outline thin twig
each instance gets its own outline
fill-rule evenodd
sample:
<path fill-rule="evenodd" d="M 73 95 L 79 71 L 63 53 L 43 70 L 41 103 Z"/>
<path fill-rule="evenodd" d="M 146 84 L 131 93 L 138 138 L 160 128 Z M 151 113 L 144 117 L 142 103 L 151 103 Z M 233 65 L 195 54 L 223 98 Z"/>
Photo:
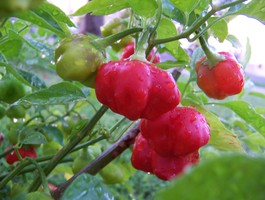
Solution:
<path fill-rule="evenodd" d="M 114 144 L 84 168 L 71 178 L 53 192 L 52 191 L 52 195 L 55 200 L 59 200 L 66 188 L 79 176 L 84 173 L 89 173 L 87 174 L 95 175 L 109 163 L 115 159 L 117 157 L 124 151 L 132 144 L 134 143 L 134 140 L 140 131 L 139 128 L 139 122 L 135 123 L 133 127 L 125 133 L 121 139 Z"/>

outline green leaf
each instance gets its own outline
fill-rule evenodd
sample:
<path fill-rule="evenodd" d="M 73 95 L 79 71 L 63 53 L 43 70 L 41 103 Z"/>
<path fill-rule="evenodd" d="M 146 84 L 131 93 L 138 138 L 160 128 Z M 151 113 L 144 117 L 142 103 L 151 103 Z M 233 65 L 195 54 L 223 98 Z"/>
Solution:
<path fill-rule="evenodd" d="M 71 27 L 75 27 L 74 23 L 73 23 L 67 15 L 59 8 L 54 5 L 47 2 L 45 2 L 40 6 L 32 11 L 44 19 L 52 26 L 60 31 L 66 33 L 64 34 L 69 35 L 71 34 L 67 26 L 67 25 Z"/>
<path fill-rule="evenodd" d="M 176 36 L 178 33 L 176 28 L 174 24 L 170 19 L 166 18 L 162 18 L 160 21 L 159 25 L 157 29 L 157 38 L 160 39 L 166 38 L 169 37 Z M 177 51 L 179 44 L 178 40 L 166 43 L 165 44 L 166 49 L 170 50 L 173 55 L 176 55 L 177 53 Z"/>
<path fill-rule="evenodd" d="M 0 68 L 3 67 L 7 68 L 6 69 L 6 72 L 9 73 L 11 73 L 13 76 L 24 84 L 28 86 L 30 86 L 29 82 L 26 81 L 19 73 L 15 68 L 8 64 L 4 63 L 0 63 Z"/>
<path fill-rule="evenodd" d="M 34 105 L 50 105 L 65 104 L 81 100 L 84 100 L 86 97 L 79 87 L 69 82 L 63 82 L 50 86 L 49 88 L 41 90 L 23 97 L 20 101 L 29 102 Z"/>
<path fill-rule="evenodd" d="M 258 200 L 263 200 L 265 196 L 264 194 L 265 182 L 264 165 L 265 167 L 265 159 L 260 157 L 248 157 L 241 155 L 224 155 L 215 159 L 203 162 L 189 171 L 184 175 L 175 180 L 173 183 L 159 191 L 155 196 L 155 200 L 174 200 L 178 199 L 185 200 L 211 200 L 215 199 L 222 200 L 228 200 L 232 199 L 241 200 L 253 199 Z"/>
<path fill-rule="evenodd" d="M 204 115 L 210 127 L 210 135 L 211 135 L 209 143 L 211 145 L 218 149 L 222 150 L 226 150 L 239 152 L 243 152 L 243 150 L 239 140 L 236 135 L 231 132 L 224 125 L 219 119 L 216 115 L 202 107 L 203 106 L 195 105 L 196 109 Z"/>
<path fill-rule="evenodd" d="M 237 130 L 241 136 L 240 139 L 242 141 L 248 145 L 248 147 L 256 152 L 262 152 L 261 148 L 259 147 L 265 147 L 265 137 L 258 132 L 253 132 L 253 130 L 249 129 L 249 127 L 243 120 L 239 119 L 233 122 L 233 128 Z M 239 128 L 240 130 L 240 131 L 238 130 Z"/>
<path fill-rule="evenodd" d="M 245 68 L 248 64 L 250 60 L 252 51 L 251 48 L 251 46 L 249 38 L 247 38 L 247 41 L 245 49 L 246 50 L 244 58 L 241 64 L 243 64 L 241 65 Z"/>
<path fill-rule="evenodd" d="M 64 139 L 62 134 L 60 130 L 56 127 L 50 125 L 46 125 L 48 126 L 43 127 L 43 130 L 51 140 L 56 142 L 62 145 L 63 145 L 63 141 Z"/>
<path fill-rule="evenodd" d="M 170 0 L 162 0 L 162 11 L 164 15 L 168 17 L 173 19 L 177 19 L 178 17 L 176 16 L 180 13 L 176 12 L 176 9 L 173 4 L 170 3 Z"/>
<path fill-rule="evenodd" d="M 239 39 L 235 37 L 237 36 L 232 35 L 228 34 L 230 35 L 227 35 L 226 40 L 230 42 L 231 43 L 233 47 L 238 48 L 242 48 L 242 46 L 239 40 L 237 40 Z"/>
<path fill-rule="evenodd" d="M 246 138 L 247 138 L 248 142 L 252 143 L 250 145 L 250 146 L 257 149 L 258 148 L 260 147 L 258 146 L 265 147 L 265 137 L 258 133 L 246 133 L 248 134 Z M 262 152 L 261 150 L 260 152 Z"/>
<path fill-rule="evenodd" d="M 21 50 L 22 46 L 22 41 L 17 39 L 5 39 L 0 42 L 0 51 L 5 57 L 10 59 L 18 56 Z"/>
<path fill-rule="evenodd" d="M 30 47 L 35 50 L 39 50 L 27 40 L 22 37 L 16 32 L 12 30 L 8 30 L 8 35 L 9 39 L 14 39 L 21 40 L 21 42 L 22 42 Z"/>
<path fill-rule="evenodd" d="M 199 5 L 200 1 L 201 0 L 188 0 L 182 1 L 184 0 L 180 1 L 182 0 L 171 0 L 169 1 L 179 9 L 185 13 L 189 14 Z"/>
<path fill-rule="evenodd" d="M 177 55 L 173 56 L 179 61 L 188 62 L 190 61 L 190 58 L 186 51 L 179 45 L 177 51 L 178 51 Z"/>
<path fill-rule="evenodd" d="M 76 138 L 76 136 L 84 127 L 87 123 L 88 121 L 88 119 L 83 119 L 79 121 L 78 122 L 78 123 L 74 125 L 68 138 L 67 138 L 70 142 L 75 136 Z"/>
<path fill-rule="evenodd" d="M 164 70 L 177 67 L 182 68 L 186 65 L 188 64 L 188 62 L 180 61 L 173 61 L 169 60 L 164 62 L 158 63 L 156 63 L 156 66 L 162 69 L 166 69 Z"/>
<path fill-rule="evenodd" d="M 71 27 L 75 27 L 75 25 L 70 19 L 61 9 L 50 3 L 46 2 L 45 2 L 41 4 L 38 8 L 41 10 L 45 11 L 51 15 L 57 22 L 62 22 Z"/>
<path fill-rule="evenodd" d="M 250 92 L 250 96 L 251 95 L 261 98 L 264 98 L 265 100 L 265 94 L 260 92 Z"/>
<path fill-rule="evenodd" d="M 83 15 L 88 13 L 92 13 L 94 15 L 106 15 L 114 13 L 125 8 L 127 8 L 130 6 L 127 1 L 128 0 L 92 0 L 80 8 L 73 14 L 71 15 L 76 16 L 78 16 Z"/>
<path fill-rule="evenodd" d="M 50 15 L 50 14 L 45 11 L 41 11 L 37 9 L 33 10 L 30 10 L 22 12 L 18 12 L 14 14 L 15 17 L 28 21 L 39 26 L 47 29 L 63 37 L 67 35 L 68 34 L 64 32 L 58 24 Z"/>
<path fill-rule="evenodd" d="M 239 116 L 249 125 L 253 127 L 257 131 L 264 136 L 265 136 L 265 118 L 261 115 L 255 111 L 255 110 L 248 102 L 242 101 L 229 101 L 231 102 L 217 103 L 219 104 L 227 107 L 232 110 Z"/>
<path fill-rule="evenodd" d="M 260 114 L 264 115 L 265 113 L 265 107 L 255 107 L 255 111 Z"/>
<path fill-rule="evenodd" d="M 37 127 L 34 125 L 30 126 L 28 126 L 24 128 L 19 136 L 20 143 L 25 144 L 40 144 L 47 143 L 47 141 L 44 135 L 36 130 Z"/>
<path fill-rule="evenodd" d="M 157 39 L 162 39 L 175 36 L 178 34 L 175 24 L 169 19 L 167 18 L 162 18 L 157 29 Z M 166 49 L 169 51 L 171 55 L 175 57 L 178 61 L 188 62 L 189 61 L 189 57 L 185 51 L 180 47 L 179 41 L 176 40 L 176 41 L 169 42 L 164 44 Z"/>
<path fill-rule="evenodd" d="M 204 55 L 205 57 L 205 54 L 203 50 L 201 49 L 203 48 L 197 47 L 193 52 L 191 60 L 191 64 L 190 65 L 194 72 L 195 72 L 195 66 L 198 60 L 199 61 Z"/>
<path fill-rule="evenodd" d="M 128 0 L 128 2 L 133 11 L 137 14 L 143 17 L 150 18 L 154 16 L 157 8 L 158 6 L 155 0 L 149 0 L 145 1 L 139 0 Z"/>
<path fill-rule="evenodd" d="M 102 184 L 100 180 L 95 177 L 92 176 L 87 174 L 83 174 L 79 176 L 78 176 L 65 191 L 63 195 L 62 200 L 67 200 L 72 199 L 79 200 L 83 200 L 87 199 L 92 200 L 114 200 L 114 198 L 107 188 Z"/>
<path fill-rule="evenodd" d="M 38 88 L 46 88 L 46 86 L 45 82 L 41 79 L 35 74 L 21 70 L 19 68 L 18 73 L 32 86 Z"/>
<path fill-rule="evenodd" d="M 253 0 L 241 8 L 237 14 L 242 14 L 248 16 L 248 17 L 256 19 L 262 23 L 265 24 L 265 1 L 263 0 Z"/>
<path fill-rule="evenodd" d="M 23 53 L 23 44 L 25 44 L 37 52 L 39 50 L 27 40 L 20 36 L 18 33 L 11 29 L 6 30 L 7 34 L 0 42 L 0 52 L 4 54 L 5 58 L 10 59 L 16 58 L 20 56 L 19 55 Z M 23 20 L 19 20 L 17 21 L 21 21 Z"/>
<path fill-rule="evenodd" d="M 195 9 L 195 13 L 199 15 L 201 15 L 202 12 L 209 9 L 210 4 L 211 0 L 200 0 L 199 3 L 199 4 Z"/>
<path fill-rule="evenodd" d="M 163 1 L 162 10 L 163 15 L 185 26 L 191 26 L 198 17 L 194 11 L 193 11 L 190 13 L 189 14 L 185 13 L 179 9 L 169 2 L 171 0 L 162 0 L 166 2 L 164 3 Z"/>
<path fill-rule="evenodd" d="M 208 22 L 209 24 L 214 23 L 211 27 L 210 29 L 213 33 L 214 36 L 218 38 L 219 42 L 224 42 L 224 41 L 226 38 L 228 34 L 228 27 L 227 23 L 224 19 L 218 20 L 218 17 L 213 17 L 209 18 Z M 218 21 L 215 23 L 213 22 Z"/>

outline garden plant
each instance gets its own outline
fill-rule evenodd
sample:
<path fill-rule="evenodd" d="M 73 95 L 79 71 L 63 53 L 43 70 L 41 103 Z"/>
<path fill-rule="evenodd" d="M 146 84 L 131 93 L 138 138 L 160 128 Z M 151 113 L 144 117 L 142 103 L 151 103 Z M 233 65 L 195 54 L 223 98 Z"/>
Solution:
<path fill-rule="evenodd" d="M 244 16 L 265 24 L 265 0 L 259 0 L 123 0 L 91 0 L 69 16 L 57 6 L 44 0 L 1 0 L 0 5 L 0 199 L 6 200 L 41 199 L 83 200 L 141 199 L 174 200 L 247 199 L 260 200 L 265 199 L 264 151 L 265 147 L 265 94 L 254 90 L 256 84 L 246 72 L 251 55 L 251 43 L 241 44 L 236 35 L 230 35 L 228 27 L 229 22 L 238 16 Z M 115 18 L 106 22 L 101 28 L 102 37 L 91 33 L 78 34 L 79 25 L 72 21 L 72 16 L 82 16 L 86 14 Z M 231 45 L 225 51 L 217 48 L 216 43 Z"/>

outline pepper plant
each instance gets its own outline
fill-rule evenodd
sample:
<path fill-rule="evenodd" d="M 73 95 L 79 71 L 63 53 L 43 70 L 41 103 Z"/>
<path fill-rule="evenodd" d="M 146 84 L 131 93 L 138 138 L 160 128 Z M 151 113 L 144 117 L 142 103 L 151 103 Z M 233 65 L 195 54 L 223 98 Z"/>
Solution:
<path fill-rule="evenodd" d="M 221 43 L 230 42 L 235 49 L 240 45 L 237 36 L 229 35 L 228 24 L 235 16 L 244 15 L 265 24 L 265 0 L 234 0 L 230 1 L 196 0 L 179 1 L 175 0 L 92 0 L 69 16 L 58 7 L 47 1 L 13 0 L 0 2 L 0 172 L 0 199 L 157 199 L 264 199 L 264 179 L 265 115 L 264 93 L 252 91 L 254 83 L 244 71 L 251 56 L 249 46 L 242 58 L 235 54 L 232 48 L 221 52 L 211 44 L 212 39 Z M 90 33 L 83 35 L 71 32 L 74 27 L 77 31 L 79 26 L 72 22 L 71 16 L 80 16 L 88 13 L 108 18 L 109 14 L 123 13 L 102 26 L 102 37 Z M 183 49 L 183 39 L 191 45 Z"/>

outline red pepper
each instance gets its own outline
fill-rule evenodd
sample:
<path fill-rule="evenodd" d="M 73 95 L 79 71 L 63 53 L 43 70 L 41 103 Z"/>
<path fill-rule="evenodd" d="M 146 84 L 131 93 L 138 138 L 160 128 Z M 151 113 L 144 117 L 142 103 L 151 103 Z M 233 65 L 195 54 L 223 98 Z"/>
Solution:
<path fill-rule="evenodd" d="M 171 156 L 165 157 L 158 155 L 154 150 L 153 153 L 152 160 L 151 160 L 153 168 L 153 173 L 159 178 L 163 180 L 171 180 L 177 176 L 183 173 L 187 167 L 191 166 L 199 162 L 199 155 L 198 151 L 195 151 L 189 154 L 184 155 L 180 156 Z"/>
<path fill-rule="evenodd" d="M 48 183 L 48 186 L 51 192 L 55 192 L 53 191 L 57 190 L 57 186 L 54 185 L 50 183 Z"/>
<path fill-rule="evenodd" d="M 134 42 L 129 43 L 126 47 L 125 47 L 121 56 L 121 59 L 125 59 L 130 57 L 130 56 L 134 54 L 134 46 L 135 46 Z M 147 60 L 153 63 L 159 63 L 160 61 L 160 55 L 154 51 L 156 50 L 154 49 L 152 49 L 152 50 L 149 55 L 148 54 Z"/>
<path fill-rule="evenodd" d="M 224 60 L 211 67 L 207 66 L 206 57 L 203 57 L 197 62 L 195 67 L 197 75 L 197 82 L 198 86 L 202 89 L 207 96 L 212 98 L 221 100 L 229 96 L 237 94 L 241 92 L 244 85 L 244 72 L 241 65 L 237 61 L 235 57 L 231 54 L 227 52 L 218 52 L 226 58 Z"/>
<path fill-rule="evenodd" d="M 37 156 L 37 155 L 34 149 L 30 147 L 30 148 L 27 149 L 22 147 L 23 148 L 18 149 L 18 151 L 22 158 L 28 157 L 32 158 L 36 158 Z M 18 161 L 19 161 L 19 159 L 15 151 L 12 151 L 11 153 L 5 156 L 5 158 L 8 164 L 12 165 L 14 163 Z M 4 151 L 6 151 L 13 147 L 11 146 L 9 147 Z"/>
<path fill-rule="evenodd" d="M 154 174 L 159 178 L 163 180 L 170 180 L 181 174 L 187 167 L 196 163 L 199 161 L 199 155 L 198 151 L 196 151 L 186 155 L 176 156 L 167 156 L 165 157 L 158 154 L 150 147 L 146 139 L 145 139 L 140 132 L 139 135 L 136 137 L 132 152 L 131 161 L 133 167 L 139 170 L 147 172 Z M 166 145 L 168 144 L 163 144 Z"/>
<path fill-rule="evenodd" d="M 179 104 L 180 100 L 180 93 L 174 79 L 171 74 L 163 70 L 162 70 L 151 64 L 136 60 L 121 60 L 119 61 L 111 61 L 105 64 L 101 65 L 97 74 L 95 84 L 95 90 L 97 98 L 101 103 L 108 106 L 112 111 L 125 116 L 126 117 L 131 120 L 136 120 L 140 118 L 153 119 L 170 110 Z"/>
<path fill-rule="evenodd" d="M 141 119 L 140 129 L 142 134 L 146 139 L 151 147 L 161 156 L 176 156 L 185 155 L 193 152 L 197 150 L 208 143 L 210 136 L 210 130 L 205 118 L 202 114 L 195 110 L 191 108 L 187 107 L 178 107 L 170 111 L 153 120 Z"/>
<path fill-rule="evenodd" d="M 146 172 L 148 172 L 152 173 L 153 172 L 151 162 L 153 153 L 153 149 L 151 149 L 146 140 L 142 135 L 140 132 L 136 138 L 135 137 L 135 142 L 133 147 L 131 159 L 132 166 L 137 169 Z"/>

